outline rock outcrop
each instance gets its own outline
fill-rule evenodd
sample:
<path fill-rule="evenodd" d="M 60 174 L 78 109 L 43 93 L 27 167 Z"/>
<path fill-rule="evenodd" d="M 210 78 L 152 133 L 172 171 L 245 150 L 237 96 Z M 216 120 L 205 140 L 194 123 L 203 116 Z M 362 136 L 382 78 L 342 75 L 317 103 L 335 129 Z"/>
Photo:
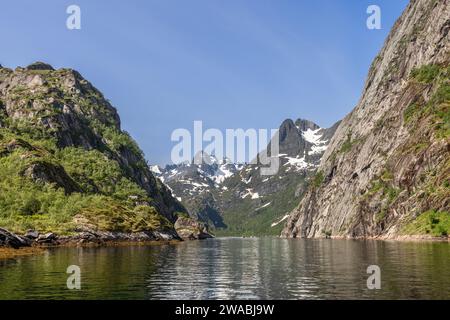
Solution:
<path fill-rule="evenodd" d="M 208 232 L 206 225 L 200 222 L 188 217 L 179 217 L 175 223 L 175 229 L 180 237 L 184 240 L 201 240 L 214 237 Z"/>
<path fill-rule="evenodd" d="M 327 235 L 342 237 L 393 237 L 406 232 L 433 232 L 433 225 L 415 230 L 404 228 L 426 211 L 448 216 L 450 199 L 449 183 L 450 179 L 450 143 L 449 136 L 450 72 L 449 68 L 450 58 L 450 4 L 448 0 L 412 0 L 391 31 L 382 49 L 370 68 L 362 96 L 354 110 L 342 120 L 323 157 L 314 181 L 309 187 L 305 197 L 291 214 L 282 233 L 286 237 L 321 237 Z"/>
<path fill-rule="evenodd" d="M 131 242 L 134 243 L 142 242 L 180 240 L 182 239 L 177 233 L 175 230 L 156 231 L 126 232 L 119 232 L 103 231 L 81 228 L 77 229 L 77 233 L 70 236 L 60 236 L 52 232 L 44 233 L 40 234 L 38 231 L 32 230 L 27 231 L 23 236 L 15 234 L 5 229 L 0 228 L 0 247 L 4 247 L 18 249 L 24 247 L 28 247 L 32 246 L 39 247 L 51 247 L 63 245 L 84 245 Z M 183 223 L 182 233 L 185 237 L 183 239 L 190 240 L 204 239 L 212 237 L 196 221 L 190 220 L 189 222 Z"/>
<path fill-rule="evenodd" d="M 23 233 L 30 227 L 45 231 L 51 230 L 60 234 L 71 233 L 77 226 L 74 216 L 81 214 L 96 226 L 95 232 L 139 233 L 144 232 L 151 234 L 170 229 L 174 232 L 173 226 L 179 214 L 187 211 L 172 195 L 170 190 L 153 176 L 139 147 L 129 134 L 121 129 L 120 119 L 116 109 L 111 104 L 96 88 L 73 69 L 55 69 L 46 63 L 36 62 L 24 68 L 18 67 L 14 70 L 7 68 L 0 68 L 0 179 L 0 225 L 18 233 Z M 52 241 L 46 238 L 38 241 Z"/>
<path fill-rule="evenodd" d="M 17 249 L 18 248 L 23 247 L 30 246 L 31 242 L 26 238 L 18 236 L 12 233 L 5 229 L 1 228 L 0 229 L 0 247 L 9 247 Z"/>

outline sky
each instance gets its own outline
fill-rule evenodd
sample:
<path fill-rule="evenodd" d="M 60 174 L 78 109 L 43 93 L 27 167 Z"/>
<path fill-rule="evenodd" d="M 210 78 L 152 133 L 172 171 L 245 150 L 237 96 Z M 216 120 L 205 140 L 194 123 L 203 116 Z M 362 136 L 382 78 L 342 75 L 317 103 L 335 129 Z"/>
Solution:
<path fill-rule="evenodd" d="M 76 69 L 105 95 L 118 110 L 124 130 L 128 131 L 142 148 L 149 163 L 162 165 L 170 162 L 171 149 L 176 143 L 171 141 L 171 133 L 178 128 L 193 129 L 194 120 L 202 120 L 204 128 L 231 129 L 243 128 L 268 129 L 277 128 L 284 119 L 310 119 L 322 127 L 329 127 L 352 110 L 358 102 L 370 64 L 382 46 L 389 31 L 407 4 L 407 0 L 148 0 L 39 0 L 13 0 L 0 4 L 0 64 L 7 67 L 25 66 L 35 61 L 44 61 L 56 68 L 66 67 Z M 81 8 L 81 30 L 70 30 L 66 27 L 67 7 L 74 4 Z M 369 30 L 366 25 L 368 6 L 375 4 L 381 8 L 381 30 Z"/>

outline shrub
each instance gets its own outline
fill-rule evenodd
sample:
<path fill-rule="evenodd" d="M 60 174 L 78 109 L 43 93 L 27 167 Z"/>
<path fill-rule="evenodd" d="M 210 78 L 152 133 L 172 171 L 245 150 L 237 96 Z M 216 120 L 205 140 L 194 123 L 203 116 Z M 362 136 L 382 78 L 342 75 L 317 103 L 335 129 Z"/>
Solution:
<path fill-rule="evenodd" d="M 413 103 L 406 108 L 404 112 L 404 119 L 405 123 L 410 123 L 412 119 L 416 117 L 416 116 L 419 112 L 421 110 L 421 106 L 419 104 L 415 103 Z"/>
<path fill-rule="evenodd" d="M 349 134 L 348 133 L 347 138 L 342 145 L 339 151 L 341 153 L 347 153 L 351 149 L 353 144 L 351 138 L 351 134 Z"/>
<path fill-rule="evenodd" d="M 418 81 L 418 82 L 428 84 L 432 82 L 439 75 L 441 68 L 439 65 L 431 64 L 429 65 L 425 65 L 418 68 L 413 69 L 411 73 L 411 77 Z"/>
<path fill-rule="evenodd" d="M 448 236 L 450 229 L 450 213 L 446 211 L 439 211 L 431 210 L 425 212 L 420 215 L 413 221 L 406 225 L 402 230 L 404 234 L 430 234 L 434 236 Z"/>
<path fill-rule="evenodd" d="M 313 179 L 312 183 L 315 188 L 319 188 L 322 184 L 324 180 L 324 177 L 323 172 L 319 171 L 315 174 L 315 175 Z"/>

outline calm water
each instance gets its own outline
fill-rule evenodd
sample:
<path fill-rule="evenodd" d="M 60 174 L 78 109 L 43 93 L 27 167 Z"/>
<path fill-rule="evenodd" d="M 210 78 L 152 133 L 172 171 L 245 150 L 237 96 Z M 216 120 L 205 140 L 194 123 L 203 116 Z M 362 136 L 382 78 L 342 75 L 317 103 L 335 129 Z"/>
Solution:
<path fill-rule="evenodd" d="M 220 238 L 203 241 L 186 242 L 170 245 L 93 248 L 62 248 L 52 249 L 41 255 L 32 256 L 0 261 L 0 299 L 306 299 L 398 299 L 439 298 L 450 299 L 450 245 L 446 243 L 420 243 L 338 240 L 311 240 L 266 238 L 256 239 Z M 66 268 L 70 265 L 79 265 L 82 271 L 81 290 L 71 291 L 66 288 Z M 381 290 L 368 290 L 366 284 L 366 269 L 368 265 L 378 265 L 381 269 Z"/>

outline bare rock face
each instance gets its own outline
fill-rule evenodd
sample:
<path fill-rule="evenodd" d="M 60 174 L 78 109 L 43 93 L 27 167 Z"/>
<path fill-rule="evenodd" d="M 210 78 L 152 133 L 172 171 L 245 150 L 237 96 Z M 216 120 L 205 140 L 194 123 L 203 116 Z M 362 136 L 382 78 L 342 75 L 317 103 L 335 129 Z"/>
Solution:
<path fill-rule="evenodd" d="M 75 192 L 82 192 L 81 188 L 77 185 L 65 171 L 62 166 L 43 161 L 34 161 L 22 174 L 32 179 L 37 183 L 51 183 L 55 185 L 64 189 L 66 194 L 69 194 Z"/>
<path fill-rule="evenodd" d="M 450 0 L 412 0 L 391 31 L 381 51 L 371 66 L 361 99 L 353 111 L 342 120 L 321 161 L 317 175 L 297 209 L 292 212 L 282 233 L 286 237 L 321 237 L 327 235 L 346 237 L 392 237 L 402 233 L 402 227 L 412 221 L 421 214 L 429 210 L 449 212 L 450 193 L 448 185 L 450 178 L 450 143 L 448 127 L 450 43 L 449 39 L 450 21 Z"/>

